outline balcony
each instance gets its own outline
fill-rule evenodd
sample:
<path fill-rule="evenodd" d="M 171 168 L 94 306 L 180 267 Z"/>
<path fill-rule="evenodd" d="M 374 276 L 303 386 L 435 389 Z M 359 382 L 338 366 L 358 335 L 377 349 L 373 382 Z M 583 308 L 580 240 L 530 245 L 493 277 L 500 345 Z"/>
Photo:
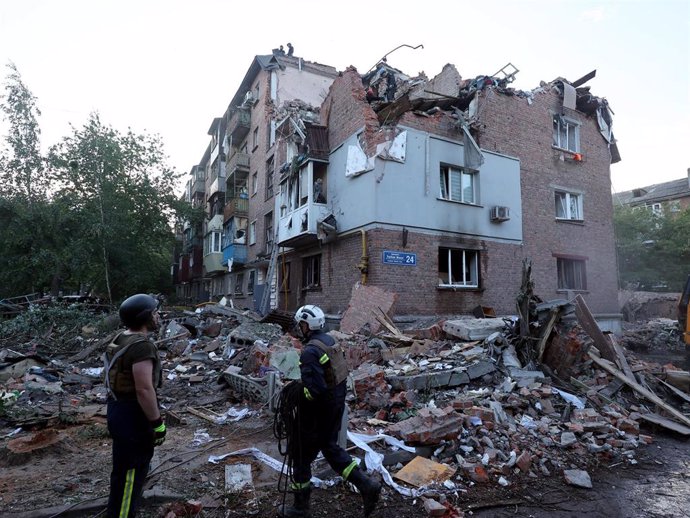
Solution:
<path fill-rule="evenodd" d="M 243 172 L 248 173 L 250 166 L 250 154 L 246 153 L 237 152 L 232 155 L 227 163 L 227 176 L 230 177 L 234 173 Z"/>
<path fill-rule="evenodd" d="M 310 203 L 304 205 L 280 218 L 279 224 L 278 241 L 278 246 L 293 247 L 299 247 L 317 243 L 318 238 L 318 222 L 323 220 L 332 214 L 327 205 L 323 204 Z"/>
<path fill-rule="evenodd" d="M 251 113 L 249 109 L 245 108 L 239 108 L 232 117 L 228 130 L 228 134 L 232 137 L 232 142 L 240 143 L 245 139 L 250 130 L 251 124 Z"/>
<path fill-rule="evenodd" d="M 206 275 L 212 275 L 227 272 L 226 263 L 223 262 L 223 252 L 214 252 L 204 256 L 203 260 L 203 264 Z"/>
<path fill-rule="evenodd" d="M 234 264 L 245 264 L 247 260 L 247 245 L 243 244 L 239 244 L 233 243 L 223 249 L 223 263 L 227 265 L 229 260 L 232 259 Z"/>
<path fill-rule="evenodd" d="M 228 199 L 224 207 L 224 222 L 234 216 L 246 216 L 248 212 L 248 198 L 238 197 Z"/>

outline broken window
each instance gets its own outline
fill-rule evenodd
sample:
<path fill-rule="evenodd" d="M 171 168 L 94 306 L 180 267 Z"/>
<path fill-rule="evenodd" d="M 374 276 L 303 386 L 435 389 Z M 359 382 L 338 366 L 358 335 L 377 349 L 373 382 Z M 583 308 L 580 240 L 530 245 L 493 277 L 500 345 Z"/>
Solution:
<path fill-rule="evenodd" d="M 249 244 L 253 246 L 256 242 L 256 220 L 250 223 L 249 228 Z"/>
<path fill-rule="evenodd" d="M 327 165 L 318 162 L 314 162 L 313 165 L 314 182 L 313 191 L 313 203 L 327 203 L 326 188 L 326 181 Z"/>
<path fill-rule="evenodd" d="M 264 216 L 265 240 L 266 245 L 264 250 L 267 252 L 271 251 L 274 239 L 273 226 L 273 212 L 271 211 Z"/>
<path fill-rule="evenodd" d="M 470 170 L 450 166 L 442 165 L 440 168 L 440 199 L 472 204 L 476 204 L 476 173 Z"/>
<path fill-rule="evenodd" d="M 274 192 L 274 186 L 273 182 L 274 174 L 274 157 L 270 157 L 266 164 L 266 178 L 265 199 L 267 200 L 273 197 Z"/>
<path fill-rule="evenodd" d="M 235 282 L 234 291 L 235 295 L 242 295 L 243 293 L 244 275 L 243 273 L 237 273 L 235 278 Z"/>
<path fill-rule="evenodd" d="M 291 263 L 287 262 L 280 266 L 280 271 L 279 276 L 280 280 L 279 284 L 281 292 L 285 292 L 290 290 L 290 277 Z"/>
<path fill-rule="evenodd" d="M 247 294 L 253 294 L 254 292 L 255 279 L 256 275 L 256 271 L 254 270 L 249 271 L 249 272 L 247 284 Z"/>
<path fill-rule="evenodd" d="M 254 195 L 257 193 L 258 189 L 258 173 L 254 172 L 252 176 L 252 195 Z"/>
<path fill-rule="evenodd" d="M 259 142 L 259 128 L 257 127 L 253 130 L 252 145 L 252 151 L 256 150 L 258 148 Z"/>
<path fill-rule="evenodd" d="M 303 272 L 302 281 L 303 289 L 310 289 L 320 287 L 320 274 L 321 254 L 316 255 L 304 258 L 302 268 Z"/>
<path fill-rule="evenodd" d="M 586 277 L 585 260 L 566 258 L 557 258 L 558 290 L 586 290 Z"/>
<path fill-rule="evenodd" d="M 446 248 L 439 248 L 438 262 L 439 286 L 479 287 L 479 252 L 475 250 L 456 249 Z"/>
<path fill-rule="evenodd" d="M 555 213 L 557 219 L 578 220 L 583 220 L 582 199 L 582 194 L 559 191 L 555 191 Z"/>
<path fill-rule="evenodd" d="M 579 153 L 579 124 L 560 115 L 553 115 L 553 146 L 557 148 L 566 150 L 575 153 Z"/>
<path fill-rule="evenodd" d="M 285 182 L 280 185 L 280 218 L 284 217 L 287 213 L 288 209 L 289 198 L 288 193 L 288 182 Z"/>

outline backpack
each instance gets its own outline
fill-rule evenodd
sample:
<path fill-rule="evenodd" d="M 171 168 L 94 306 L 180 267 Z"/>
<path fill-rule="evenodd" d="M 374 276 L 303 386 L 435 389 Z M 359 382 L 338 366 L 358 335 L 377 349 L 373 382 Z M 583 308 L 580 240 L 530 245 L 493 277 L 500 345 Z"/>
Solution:
<path fill-rule="evenodd" d="M 319 359 L 320 364 L 324 367 L 324 375 L 326 383 L 329 389 L 332 389 L 347 379 L 349 374 L 349 370 L 346 359 L 344 348 L 338 343 L 332 346 L 328 346 L 323 342 L 315 338 L 311 338 L 308 343 L 318 348 L 323 354 Z"/>

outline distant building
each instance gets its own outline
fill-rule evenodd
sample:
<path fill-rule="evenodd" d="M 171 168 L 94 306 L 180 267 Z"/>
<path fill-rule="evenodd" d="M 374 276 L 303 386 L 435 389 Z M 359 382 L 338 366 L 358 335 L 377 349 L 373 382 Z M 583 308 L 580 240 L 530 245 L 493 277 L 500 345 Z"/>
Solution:
<path fill-rule="evenodd" d="M 614 205 L 621 205 L 633 207 L 643 207 L 658 215 L 671 215 L 686 210 L 690 205 L 690 168 L 688 168 L 688 177 L 671 181 L 634 189 L 614 194 L 613 197 Z"/>
<path fill-rule="evenodd" d="M 583 83 L 594 74 L 572 83 L 560 77 L 531 91 L 518 91 L 509 86 L 518 70 L 509 65 L 493 76 L 465 79 L 449 64 L 435 78 L 412 77 L 383 63 L 362 77 L 353 67 L 336 75 L 334 69 L 278 54 L 256 57 L 225 115 L 224 151 L 227 157 L 225 203 L 222 213 L 214 201 L 221 187 L 206 186 L 208 212 L 204 235 L 211 245 L 204 253 L 204 282 L 211 298 L 227 295 L 237 304 L 251 307 L 248 296 L 260 285 L 271 290 L 270 307 L 292 310 L 305 303 L 319 304 L 331 315 L 343 314 L 356 282 L 379 286 L 397 294 L 395 313 L 416 315 L 470 313 L 477 305 L 492 306 L 499 314 L 514 313 L 524 257 L 532 260 L 536 292 L 545 299 L 566 298 L 582 292 L 593 312 L 616 319 L 618 315 L 616 264 L 613 233 L 610 164 L 621 160 L 611 130 L 612 119 L 605 99 L 593 96 Z M 270 259 L 274 258 L 275 275 L 265 278 Z M 247 247 L 246 260 L 235 246 Z"/>

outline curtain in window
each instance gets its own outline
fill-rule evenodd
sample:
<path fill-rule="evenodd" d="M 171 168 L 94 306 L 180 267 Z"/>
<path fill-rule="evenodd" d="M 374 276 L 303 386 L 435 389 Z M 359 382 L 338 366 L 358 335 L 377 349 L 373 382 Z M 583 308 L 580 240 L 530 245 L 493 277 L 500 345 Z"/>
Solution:
<path fill-rule="evenodd" d="M 460 171 L 453 169 L 449 169 L 450 181 L 450 199 L 457 201 L 462 201 L 462 185 Z"/>
<path fill-rule="evenodd" d="M 474 192 L 473 183 L 474 175 L 470 173 L 462 172 L 462 201 L 468 203 L 474 203 Z"/>
<path fill-rule="evenodd" d="M 556 218 L 566 218 L 567 211 L 566 198 L 565 194 L 556 192 L 555 195 L 555 202 Z"/>

